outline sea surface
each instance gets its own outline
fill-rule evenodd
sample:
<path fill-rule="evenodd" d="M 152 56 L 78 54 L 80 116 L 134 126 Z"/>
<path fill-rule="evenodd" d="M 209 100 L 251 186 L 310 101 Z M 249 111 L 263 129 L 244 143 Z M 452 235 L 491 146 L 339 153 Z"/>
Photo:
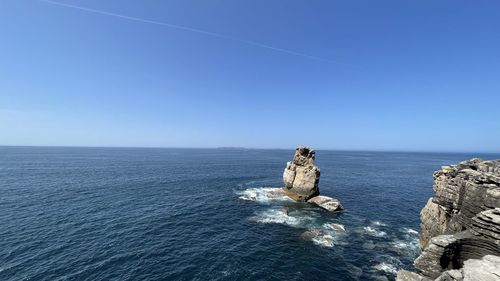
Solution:
<path fill-rule="evenodd" d="M 413 269 L 412 261 L 418 254 L 419 213 L 432 193 L 432 172 L 445 165 L 476 157 L 487 159 L 500 158 L 498 154 L 475 154 L 317 151 L 317 163 L 321 169 L 320 190 L 322 194 L 339 198 L 346 210 L 341 214 L 332 214 L 305 203 L 296 203 L 284 198 L 268 198 L 265 191 L 282 186 L 282 170 L 293 155 L 293 150 L 107 148 L 17 147 L 0 147 L 0 280 L 301 280 L 394 280 L 397 269 Z"/>

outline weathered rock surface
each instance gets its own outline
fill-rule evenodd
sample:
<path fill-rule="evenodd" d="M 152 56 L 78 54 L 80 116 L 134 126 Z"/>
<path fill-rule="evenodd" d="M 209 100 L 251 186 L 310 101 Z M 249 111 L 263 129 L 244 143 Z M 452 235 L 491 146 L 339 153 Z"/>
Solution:
<path fill-rule="evenodd" d="M 320 207 L 329 211 L 334 211 L 332 212 L 343 210 L 343 208 L 339 200 L 326 196 L 319 195 L 311 198 L 306 202 L 314 204 Z"/>
<path fill-rule="evenodd" d="M 450 271 L 445 271 L 442 275 L 435 279 L 435 281 L 456 281 L 463 280 L 463 274 L 462 270 L 448 270 Z"/>
<path fill-rule="evenodd" d="M 426 278 L 416 273 L 405 270 L 400 270 L 397 274 L 397 280 L 400 281 L 430 281 L 431 279 Z"/>
<path fill-rule="evenodd" d="M 453 166 L 444 166 L 441 170 L 434 172 L 434 190 L 436 194 L 427 204 L 421 212 L 421 234 L 420 245 L 423 250 L 430 238 L 442 234 L 450 234 L 472 228 L 473 218 L 482 211 L 500 207 L 500 160 L 492 161 L 483 161 L 479 159 L 472 159 Z"/>
<path fill-rule="evenodd" d="M 319 195 L 319 189 L 320 169 L 315 163 L 315 152 L 313 149 L 306 147 L 300 147 L 296 149 L 293 161 L 287 163 L 283 176 L 285 187 L 285 189 L 289 195 L 293 199 L 298 201 L 307 200 L 312 197 Z"/>
<path fill-rule="evenodd" d="M 472 159 L 453 166 L 445 166 L 440 170 L 434 173 L 434 186 L 435 196 L 431 198 L 421 212 L 421 227 L 420 246 L 423 253 L 414 261 L 418 273 L 410 274 L 405 271 L 398 275 L 398 280 L 420 280 L 418 279 L 401 279 L 404 278 L 428 278 L 434 280 L 500 280 L 500 274 L 498 274 L 500 257 L 500 160 L 490 161 L 483 161 L 479 159 Z M 492 270 L 496 265 L 496 271 Z"/>
<path fill-rule="evenodd" d="M 500 280 L 500 256 L 487 255 L 480 259 L 471 259 L 464 262 L 463 273 L 464 281 L 496 281 Z"/>
<path fill-rule="evenodd" d="M 442 273 L 435 281 L 496 281 L 500 280 L 500 257 L 491 255 L 487 255 L 479 259 L 470 259 L 464 262 L 463 268 L 459 269 L 449 270 Z"/>
<path fill-rule="evenodd" d="M 320 169 L 315 163 L 315 151 L 308 147 L 298 147 L 295 152 L 293 160 L 294 161 L 288 162 L 283 174 L 284 186 L 283 190 L 289 197 L 296 201 L 306 201 L 309 203 L 314 204 L 326 210 L 333 212 L 343 210 L 341 203 L 336 199 L 331 197 L 319 195 L 319 189 Z"/>
<path fill-rule="evenodd" d="M 484 211 L 472 218 L 472 223 L 471 230 L 473 234 L 479 235 L 491 240 L 500 246 L 500 208 L 497 208 Z"/>

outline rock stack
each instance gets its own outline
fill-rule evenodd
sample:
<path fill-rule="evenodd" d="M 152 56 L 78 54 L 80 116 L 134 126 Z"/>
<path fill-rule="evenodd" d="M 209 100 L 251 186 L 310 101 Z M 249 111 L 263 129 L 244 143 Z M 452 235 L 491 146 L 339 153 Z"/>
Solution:
<path fill-rule="evenodd" d="M 415 261 L 416 273 L 400 270 L 397 280 L 403 281 L 420 280 L 468 280 L 487 281 L 500 280 L 500 160 L 492 161 L 483 161 L 479 159 L 472 159 L 453 166 L 445 166 L 440 170 L 434 173 L 434 186 L 435 196 L 431 197 L 421 212 L 421 233 L 420 240 L 421 254 Z"/>
<path fill-rule="evenodd" d="M 338 200 L 334 198 L 319 195 L 319 189 L 320 169 L 315 163 L 315 151 L 308 147 L 298 147 L 295 152 L 293 160 L 287 163 L 283 176 L 285 193 L 291 198 L 296 201 L 306 201 L 317 205 L 329 211 L 337 211 L 342 210 L 342 206 Z"/>
<path fill-rule="evenodd" d="M 307 200 L 315 196 L 319 195 L 319 189 L 320 169 L 315 163 L 315 151 L 307 147 L 300 147 L 296 149 L 293 160 L 291 162 L 287 162 L 287 165 L 284 171 L 283 178 L 285 186 L 285 190 L 295 201 Z"/>

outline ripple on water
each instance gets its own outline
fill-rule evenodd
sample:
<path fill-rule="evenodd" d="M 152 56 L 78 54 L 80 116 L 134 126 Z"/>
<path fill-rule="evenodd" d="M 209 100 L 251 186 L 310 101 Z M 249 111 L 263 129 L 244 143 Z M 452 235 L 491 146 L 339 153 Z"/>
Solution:
<path fill-rule="evenodd" d="M 293 152 L 277 150 L 232 150 L 61 148 L 0 148 L 0 281 L 32 280 L 42 281 L 61 280 L 268 280 L 272 278 L 284 280 L 372 280 L 381 276 L 394 281 L 397 268 L 412 269 L 414 256 L 418 253 L 418 213 L 432 193 L 432 179 L 429 175 L 439 163 L 430 160 L 439 156 L 444 162 L 453 163 L 466 158 L 457 154 L 441 155 L 378 153 L 368 159 L 370 163 L 359 170 L 359 159 L 349 158 L 363 153 L 322 151 L 319 164 L 323 170 L 321 192 L 340 198 L 347 210 L 341 214 L 332 214 L 305 203 L 297 203 L 280 194 L 279 186 L 284 163 Z"/>

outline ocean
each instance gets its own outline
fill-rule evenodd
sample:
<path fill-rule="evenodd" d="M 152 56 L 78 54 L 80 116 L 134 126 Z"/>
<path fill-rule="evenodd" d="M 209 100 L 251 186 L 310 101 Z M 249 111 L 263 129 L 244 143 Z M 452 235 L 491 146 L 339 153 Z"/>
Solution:
<path fill-rule="evenodd" d="M 282 198 L 268 198 L 265 190 L 282 187 L 282 176 L 285 164 L 293 158 L 293 150 L 130 148 L 11 147 L 0 147 L 0 280 L 294 280 L 394 280 L 397 269 L 413 269 L 413 260 L 418 254 L 419 212 L 433 192 L 432 172 L 444 165 L 453 164 L 469 158 L 498 159 L 499 154 L 317 151 L 317 163 L 321 169 L 320 193 L 340 199 L 346 210 L 341 213 L 329 213 L 306 203 L 298 203 Z"/>

